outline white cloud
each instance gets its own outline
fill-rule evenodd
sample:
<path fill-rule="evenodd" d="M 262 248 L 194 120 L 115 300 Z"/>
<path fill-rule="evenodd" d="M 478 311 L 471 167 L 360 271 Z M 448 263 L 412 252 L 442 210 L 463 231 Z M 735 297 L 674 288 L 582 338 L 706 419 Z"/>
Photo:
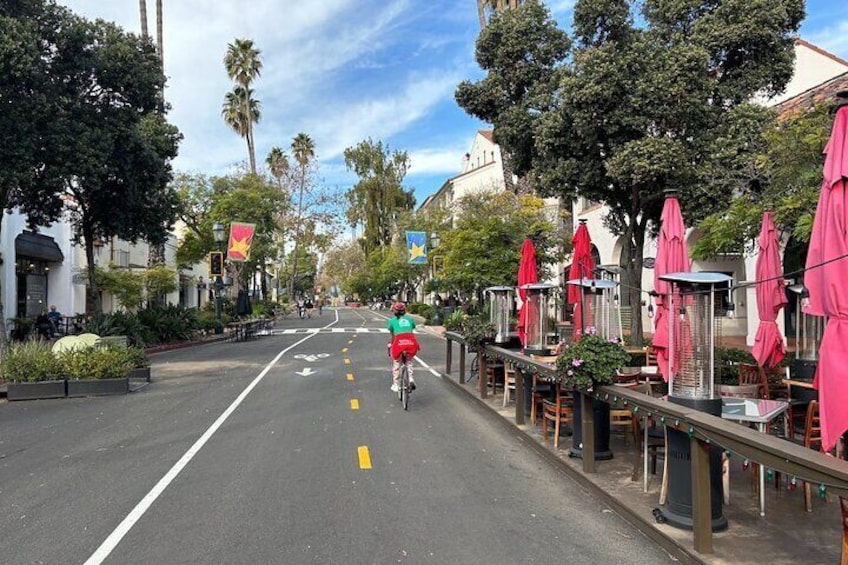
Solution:
<path fill-rule="evenodd" d="M 447 178 L 459 174 L 462 163 L 462 158 L 467 149 L 468 144 L 460 145 L 450 148 L 428 148 L 409 151 L 410 165 L 410 174 L 415 175 L 438 174 L 444 174 Z"/>
<path fill-rule="evenodd" d="M 837 22 L 824 29 L 812 33 L 807 39 L 812 43 L 844 59 L 848 59 L 848 19 Z"/>
<path fill-rule="evenodd" d="M 574 7 L 576 0 L 551 0 L 546 3 L 552 13 L 557 14 L 571 11 Z"/>

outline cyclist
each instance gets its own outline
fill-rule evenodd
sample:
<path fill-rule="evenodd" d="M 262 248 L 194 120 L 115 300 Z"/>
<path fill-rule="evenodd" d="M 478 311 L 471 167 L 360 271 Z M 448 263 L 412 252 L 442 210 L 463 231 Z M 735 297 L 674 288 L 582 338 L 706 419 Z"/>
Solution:
<path fill-rule="evenodd" d="M 415 323 L 411 316 L 406 314 L 406 305 L 402 302 L 397 302 L 390 308 L 395 317 L 390 318 L 387 325 L 389 331 L 392 336 L 392 341 L 388 346 L 390 356 L 392 360 L 392 375 L 393 381 L 391 387 L 392 392 L 398 392 L 401 368 L 401 355 L 406 351 L 406 364 L 411 391 L 416 388 L 413 378 L 413 359 L 420 347 L 414 333 Z"/>

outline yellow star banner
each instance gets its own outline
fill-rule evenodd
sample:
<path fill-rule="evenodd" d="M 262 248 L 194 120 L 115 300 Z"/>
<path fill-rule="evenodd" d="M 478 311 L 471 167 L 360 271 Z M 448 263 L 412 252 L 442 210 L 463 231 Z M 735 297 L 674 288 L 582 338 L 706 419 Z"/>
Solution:
<path fill-rule="evenodd" d="M 411 264 L 427 264 L 426 236 L 426 232 L 420 232 L 406 231 L 407 245 L 407 249 L 409 254 L 409 258 L 408 262 Z"/>
<path fill-rule="evenodd" d="M 228 246 L 227 256 L 229 260 L 237 262 L 246 262 L 249 258 L 250 250 L 255 231 L 255 224 L 232 222 L 230 228 L 230 234 Z"/>

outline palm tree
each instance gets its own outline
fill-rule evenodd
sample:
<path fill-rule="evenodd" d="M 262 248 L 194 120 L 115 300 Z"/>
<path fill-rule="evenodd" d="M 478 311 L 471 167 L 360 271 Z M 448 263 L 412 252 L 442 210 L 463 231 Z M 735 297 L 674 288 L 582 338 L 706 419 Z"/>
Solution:
<path fill-rule="evenodd" d="M 315 154 L 315 146 L 313 141 L 306 133 L 300 132 L 293 140 L 291 147 L 292 153 L 298 164 L 298 173 L 297 177 L 299 193 L 296 217 L 295 236 L 294 255 L 292 265 L 292 273 L 289 288 L 289 298 L 293 298 L 294 287 L 296 281 L 299 245 L 300 241 L 300 227 L 302 222 L 303 202 L 306 185 L 308 167 Z"/>
<path fill-rule="evenodd" d="M 141 34 L 143 39 L 146 39 L 148 36 L 148 28 L 147 13 L 146 0 L 139 0 L 139 4 L 141 27 Z"/>
<path fill-rule="evenodd" d="M 260 50 L 254 47 L 253 41 L 248 39 L 237 39 L 232 43 L 228 44 L 227 52 L 224 58 L 224 63 L 228 76 L 237 83 L 236 91 L 240 86 L 242 95 L 241 99 L 242 107 L 241 114 L 244 119 L 240 127 L 241 131 L 236 130 L 241 136 L 247 139 L 251 172 L 256 174 L 256 164 L 253 134 L 253 124 L 258 122 L 260 117 L 258 110 L 259 104 L 252 96 L 252 91 L 249 87 L 256 78 L 261 75 L 262 63 L 260 59 Z M 232 128 L 232 123 L 228 122 Z"/>
<path fill-rule="evenodd" d="M 251 160 L 251 172 L 256 173 L 255 156 L 252 133 L 252 124 L 258 122 L 261 117 L 261 103 L 254 98 L 252 89 L 239 86 L 235 86 L 232 91 L 227 93 L 222 108 L 222 116 L 225 121 L 237 134 L 246 139 Z"/>
<path fill-rule="evenodd" d="M 266 163 L 268 166 L 272 176 L 277 180 L 279 186 L 282 186 L 282 178 L 287 174 L 290 169 L 288 155 L 279 147 L 274 146 L 270 151 L 266 159 Z"/>
<path fill-rule="evenodd" d="M 496 12 L 505 10 L 518 8 L 524 0 L 477 0 L 477 9 L 479 21 L 480 21 L 481 29 L 485 27 L 487 23 L 487 12 Z"/>

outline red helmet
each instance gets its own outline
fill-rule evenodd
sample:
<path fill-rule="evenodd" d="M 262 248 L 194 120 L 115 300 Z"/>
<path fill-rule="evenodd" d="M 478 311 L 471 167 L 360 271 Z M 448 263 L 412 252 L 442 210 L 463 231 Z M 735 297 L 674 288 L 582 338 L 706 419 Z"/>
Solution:
<path fill-rule="evenodd" d="M 398 313 L 402 314 L 406 312 L 406 307 L 405 303 L 401 302 L 396 302 L 398 303 L 393 304 L 391 308 L 391 312 Z"/>

